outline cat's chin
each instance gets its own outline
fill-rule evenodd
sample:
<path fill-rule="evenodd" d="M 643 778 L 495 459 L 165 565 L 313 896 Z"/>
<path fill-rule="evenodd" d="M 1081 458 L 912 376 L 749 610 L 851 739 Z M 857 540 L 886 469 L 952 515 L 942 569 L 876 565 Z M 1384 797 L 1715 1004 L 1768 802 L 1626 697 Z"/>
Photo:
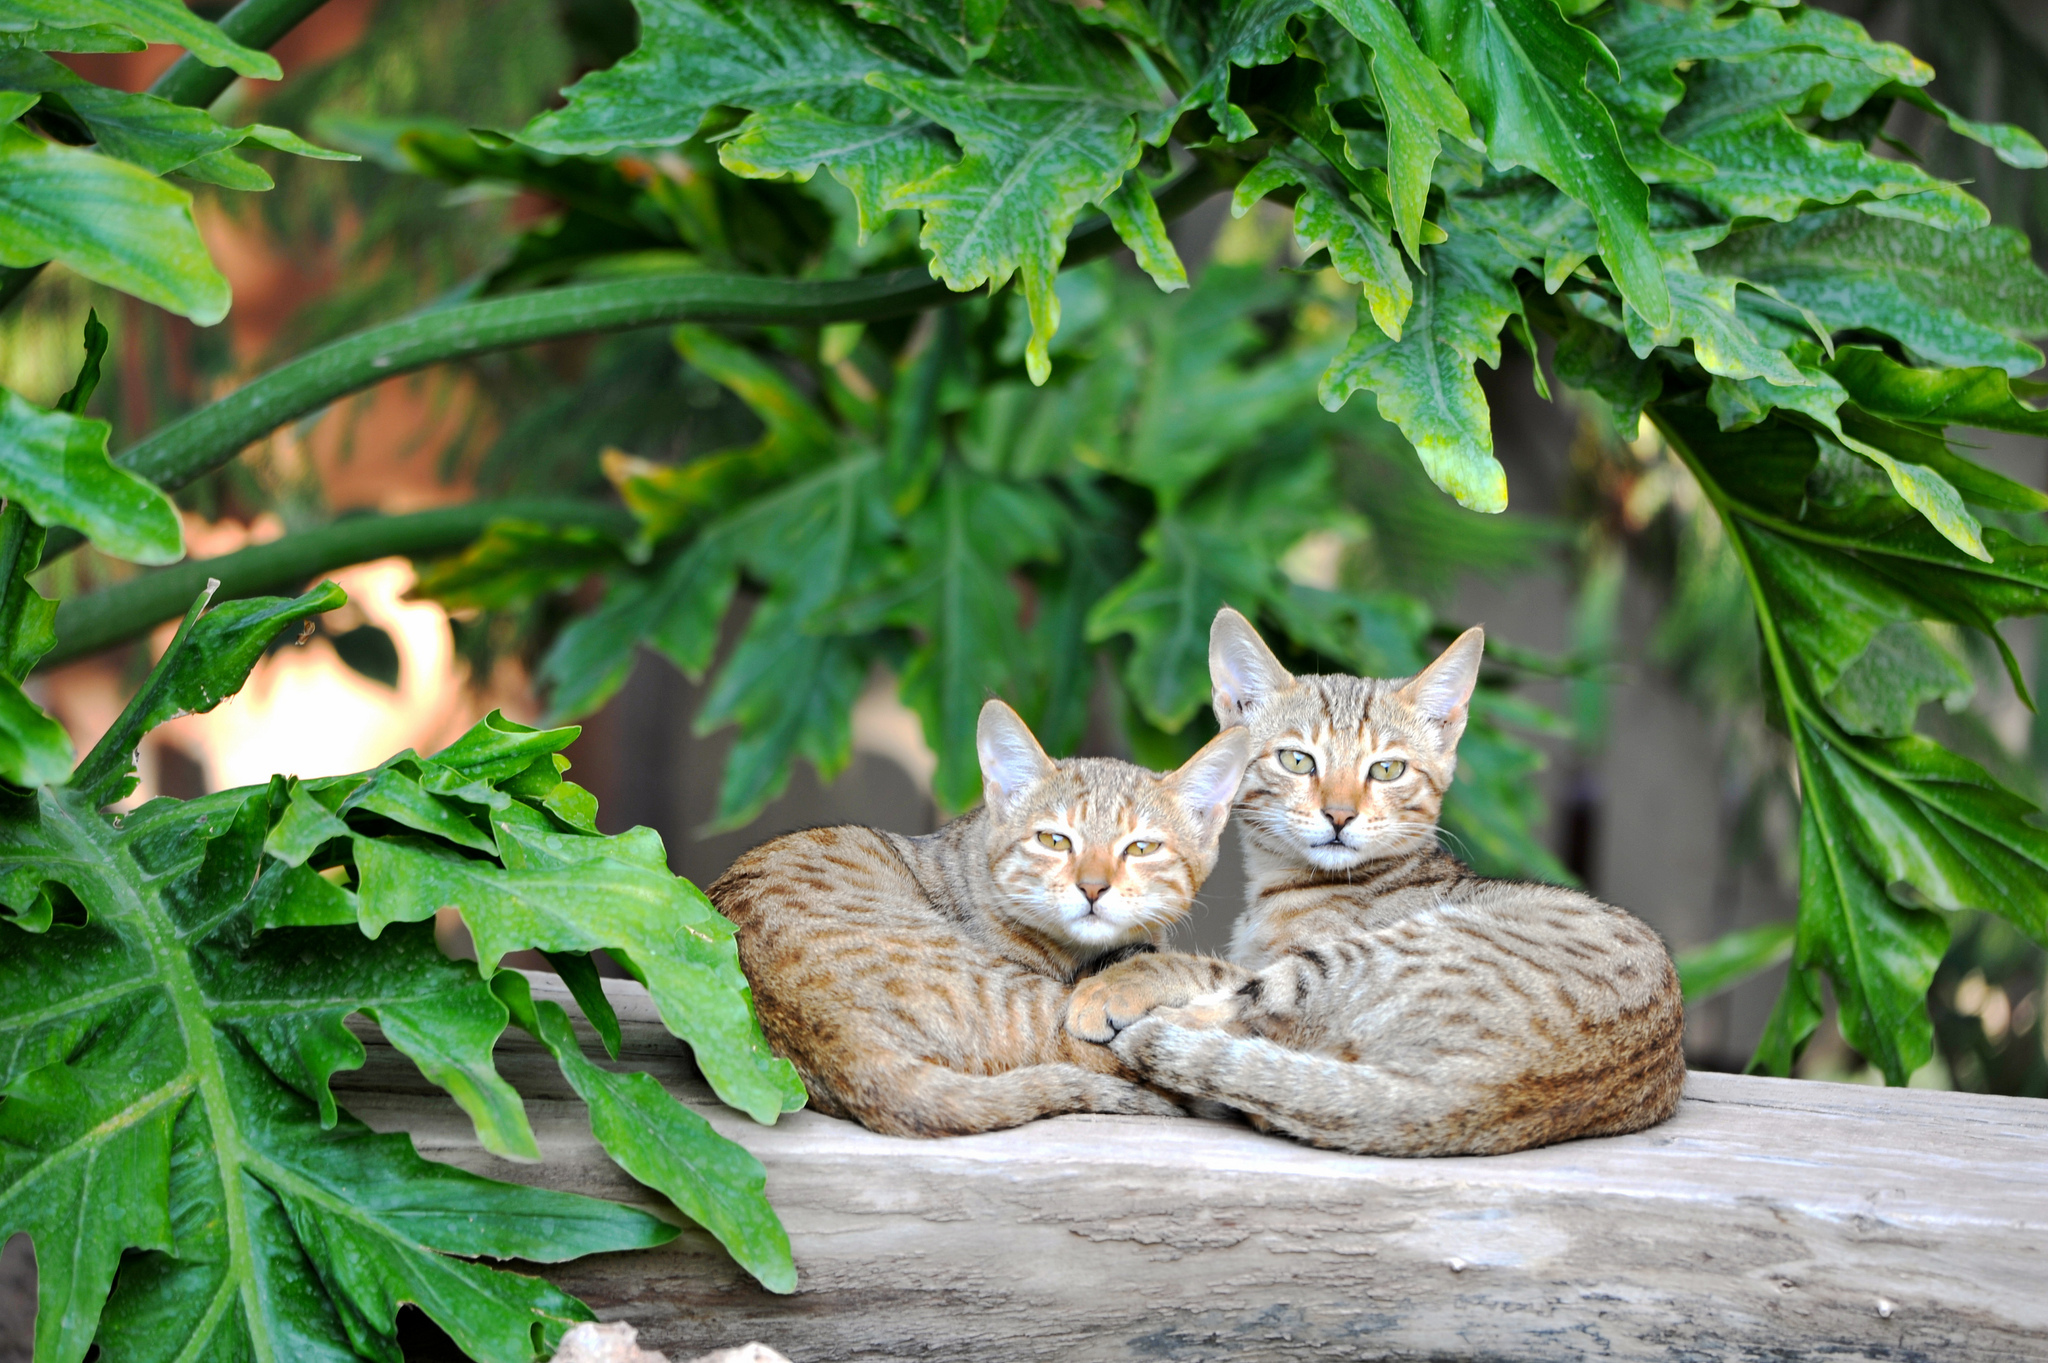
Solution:
<path fill-rule="evenodd" d="M 1339 842 L 1333 842 L 1317 845 L 1296 844 L 1295 852 L 1300 859 L 1316 869 L 1328 871 L 1347 870 L 1357 867 L 1372 857 L 1370 853 Z"/>
<path fill-rule="evenodd" d="M 1068 940 L 1087 951 L 1098 953 L 1143 940 L 1147 934 L 1140 925 L 1115 921 L 1091 914 L 1077 919 L 1066 920 L 1061 925 L 1061 930 Z"/>

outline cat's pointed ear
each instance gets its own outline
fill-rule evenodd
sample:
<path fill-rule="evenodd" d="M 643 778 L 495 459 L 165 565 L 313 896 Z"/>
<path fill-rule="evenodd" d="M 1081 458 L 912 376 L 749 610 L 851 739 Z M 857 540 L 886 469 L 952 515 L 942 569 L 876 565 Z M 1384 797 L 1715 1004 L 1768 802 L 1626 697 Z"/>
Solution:
<path fill-rule="evenodd" d="M 1247 712 L 1277 692 L 1290 686 L 1294 679 L 1242 614 L 1227 606 L 1219 611 L 1212 624 L 1209 653 L 1213 705 L 1219 726 L 1225 729 L 1247 723 Z"/>
<path fill-rule="evenodd" d="M 1025 791 L 1056 769 L 1024 722 L 1007 704 L 993 698 L 985 704 L 978 719 L 977 751 L 984 784 L 984 800 L 996 811 L 1006 811 Z"/>
<path fill-rule="evenodd" d="M 1484 631 L 1476 625 L 1462 634 L 1429 666 L 1402 687 L 1398 695 L 1425 717 L 1443 726 L 1445 749 L 1453 747 L 1462 735 L 1469 715 L 1469 702 L 1475 687 L 1484 646 Z"/>
<path fill-rule="evenodd" d="M 1225 729 L 1183 764 L 1166 780 L 1190 818 L 1202 829 L 1204 840 L 1213 844 L 1222 832 L 1251 757 L 1251 738 L 1248 728 L 1238 726 Z"/>

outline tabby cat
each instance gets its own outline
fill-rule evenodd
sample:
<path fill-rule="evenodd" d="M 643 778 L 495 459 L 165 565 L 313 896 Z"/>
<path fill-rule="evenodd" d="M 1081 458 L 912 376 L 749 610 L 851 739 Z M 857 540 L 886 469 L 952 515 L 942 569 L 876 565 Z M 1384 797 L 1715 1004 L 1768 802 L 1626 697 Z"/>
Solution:
<path fill-rule="evenodd" d="M 1167 952 L 1124 961 L 1084 983 L 1070 1005 L 1069 1030 L 1108 1047 L 1160 1088 L 1238 1109 L 1259 1125 L 1320 1146 L 1399 1156 L 1499 1153 L 1578 1137 L 1638 1131 L 1673 1115 L 1684 1078 L 1679 982 L 1660 939 L 1633 916 L 1571 889 L 1479 877 L 1436 846 L 1437 823 L 1483 651 L 1483 632 L 1469 629 L 1420 675 L 1406 680 L 1290 675 L 1242 616 L 1226 608 L 1213 623 L 1210 654 L 1215 714 L 1228 733 L 1247 726 L 1254 754 L 1237 801 L 1248 861 L 1248 909 L 1235 928 L 1231 962 Z"/>
<path fill-rule="evenodd" d="M 1109 1049 L 1076 1039 L 1061 1025 L 1075 978 L 1119 950 L 1139 949 L 1185 914 L 1213 865 L 1251 744 L 1242 729 L 1220 735 L 1169 776 L 1108 759 L 1050 760 L 1017 714 L 993 699 L 980 712 L 977 747 L 984 781 L 984 804 L 926 837 L 908 837 L 857 826 L 815 829 L 779 837 L 745 854 L 708 890 L 714 905 L 739 927 L 738 946 L 767 1040 L 800 1071 L 816 1109 L 892 1135 L 927 1136 L 981 1132 L 1065 1112 L 1174 1113 L 1171 1101 L 1145 1089 Z"/>

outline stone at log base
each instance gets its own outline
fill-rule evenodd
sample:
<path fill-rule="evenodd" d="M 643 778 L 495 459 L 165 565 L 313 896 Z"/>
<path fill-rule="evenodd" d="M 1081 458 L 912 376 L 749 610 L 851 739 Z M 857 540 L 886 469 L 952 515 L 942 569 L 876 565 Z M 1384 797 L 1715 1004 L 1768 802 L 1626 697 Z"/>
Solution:
<path fill-rule="evenodd" d="M 639 1348 L 635 1326 L 622 1322 L 596 1323 L 585 1322 L 572 1327 L 565 1335 L 549 1363 L 670 1363 L 665 1353 Z M 756 1341 L 739 1347 L 716 1350 L 689 1363 L 791 1363 L 782 1354 Z"/>
<path fill-rule="evenodd" d="M 637 987 L 608 983 L 627 1036 L 625 1053 L 766 1163 L 770 1196 L 791 1233 L 801 1285 L 789 1298 L 761 1291 L 697 1230 L 658 1250 L 596 1258 L 544 1270 L 606 1318 L 634 1322 L 645 1346 L 685 1359 L 735 1340 L 770 1339 L 796 1363 L 898 1358 L 940 1361 L 1414 1359 L 1877 1360 L 1938 1363 L 2048 1359 L 2048 1102 L 1695 1074 L 1676 1118 L 1650 1132 L 1489 1158 L 1396 1161 L 1318 1151 L 1221 1121 L 1072 1116 L 982 1136 L 922 1142 L 887 1138 L 805 1111 L 765 1129 L 713 1101 Z M 545 1162 L 518 1166 L 482 1153 L 465 1118 L 365 1028 L 371 1063 L 335 1084 L 343 1105 L 378 1129 L 409 1129 L 424 1155 L 490 1175 L 646 1204 L 653 1200 L 604 1157 L 552 1063 L 512 1033 L 498 1047 L 502 1071 L 524 1092 Z M 536 994 L 568 1000 L 551 976 L 535 976 Z"/>

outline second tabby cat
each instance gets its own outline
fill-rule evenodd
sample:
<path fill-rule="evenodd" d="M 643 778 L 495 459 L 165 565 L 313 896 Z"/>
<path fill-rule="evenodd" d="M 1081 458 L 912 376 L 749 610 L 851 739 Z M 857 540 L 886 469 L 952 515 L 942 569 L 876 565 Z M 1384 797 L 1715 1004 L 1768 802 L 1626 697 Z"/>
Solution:
<path fill-rule="evenodd" d="M 1016 713 L 993 699 L 980 714 L 977 745 L 984 781 L 984 804 L 924 838 L 859 827 L 823 828 L 788 834 L 744 854 L 707 892 L 720 911 L 739 926 L 737 943 L 767 1040 L 801 1072 L 814 1108 L 890 1134 L 924 1136 L 980 1132 L 1065 1112 L 1174 1113 L 1174 1104 L 1141 1086 L 1111 1050 L 1075 1039 L 1061 1024 L 1076 975 L 1111 953 L 1142 946 L 1184 915 L 1213 865 L 1250 747 L 1243 730 L 1220 735 L 1169 776 L 1108 759 L 1049 760 Z"/>
<path fill-rule="evenodd" d="M 1236 927 L 1231 962 L 1168 952 L 1130 959 L 1083 983 L 1069 1011 L 1069 1029 L 1109 1047 L 1159 1087 L 1240 1110 L 1256 1123 L 1314 1144 L 1385 1155 L 1493 1154 L 1577 1137 L 1637 1131 L 1671 1116 L 1683 1085 L 1682 1011 L 1676 974 L 1658 937 L 1633 916 L 1571 889 L 1482 878 L 1436 847 L 1436 821 L 1453 773 L 1484 641 L 1471 629 L 1415 679 L 1290 675 L 1242 616 L 1226 608 L 1212 625 L 1211 670 L 1218 723 L 1249 728 L 1253 754 L 1238 801 L 1248 865 L 1248 908 Z"/>

